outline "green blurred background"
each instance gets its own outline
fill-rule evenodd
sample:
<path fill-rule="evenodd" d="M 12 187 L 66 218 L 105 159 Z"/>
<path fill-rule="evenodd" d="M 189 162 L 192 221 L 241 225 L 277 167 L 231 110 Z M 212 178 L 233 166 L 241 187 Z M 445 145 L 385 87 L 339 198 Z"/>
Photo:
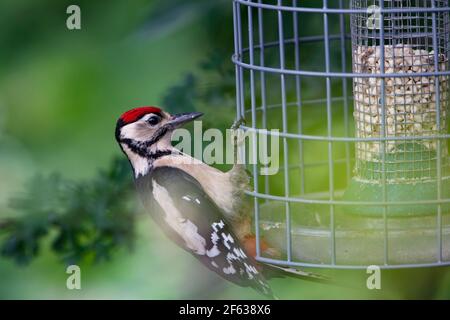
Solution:
<path fill-rule="evenodd" d="M 234 116 L 234 68 L 230 59 L 233 49 L 231 0 L 192 0 L 76 1 L 81 8 L 82 30 L 69 31 L 66 27 L 66 9 L 73 1 L 50 1 L 3 0 L 0 4 L 0 179 L 0 218 L 28 218 L 13 208 L 10 199 L 23 194 L 28 181 L 37 175 L 47 176 L 56 173 L 65 179 L 90 182 L 98 171 L 110 167 L 112 157 L 122 157 L 114 139 L 115 121 L 122 112 L 134 106 L 147 105 L 160 105 L 172 112 L 198 110 L 206 112 L 203 127 L 229 128 Z M 227 283 L 197 264 L 191 256 L 166 240 L 147 215 L 137 211 L 134 240 L 131 251 L 125 246 L 118 246 L 110 257 L 97 263 L 85 257 L 76 261 L 82 269 L 82 290 L 66 289 L 66 267 L 69 260 L 53 252 L 50 240 L 55 233 L 51 230 L 39 240 L 39 248 L 27 263 L 19 263 L 7 255 L 0 256 L 0 299 L 103 299 L 262 298 L 253 291 Z M 326 271 L 344 285 L 327 285 L 288 279 L 272 280 L 271 285 L 278 296 L 285 299 L 404 298 L 450 298 L 450 273 L 445 269 L 386 271 L 383 275 L 383 289 L 376 291 L 366 289 L 365 283 L 367 276 L 365 271 Z M 312 97 L 323 89 L 313 83 L 306 93 Z M 320 21 L 313 20 L 309 31 L 319 33 Z M 320 123 L 320 117 L 316 117 L 308 124 L 313 132 Z M 321 172 L 316 184 L 326 183 L 326 175 Z M 317 58 L 312 50 L 310 63 L 317 63 Z M 0 234 L 0 242 L 6 240 L 7 234 Z M 143 211 L 137 203 L 136 210 Z M 137 202 L 133 196 L 131 202 Z"/>

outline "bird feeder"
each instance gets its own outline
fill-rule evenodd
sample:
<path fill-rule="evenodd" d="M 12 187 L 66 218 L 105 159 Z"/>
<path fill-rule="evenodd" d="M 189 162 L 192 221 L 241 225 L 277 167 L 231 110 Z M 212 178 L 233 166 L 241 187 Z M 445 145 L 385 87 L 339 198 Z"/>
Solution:
<path fill-rule="evenodd" d="M 351 20 L 353 72 L 363 74 L 368 77 L 354 77 L 353 82 L 354 106 L 354 118 L 356 125 L 356 136 L 363 141 L 356 143 L 356 174 L 346 194 L 346 199 L 367 201 L 384 202 L 419 200 L 430 201 L 449 194 L 450 188 L 449 179 L 443 180 L 443 172 L 437 168 L 444 168 L 448 155 L 447 143 L 437 137 L 447 133 L 448 77 L 437 74 L 448 66 L 448 36 L 449 31 L 448 12 L 434 13 L 421 13 L 416 5 L 421 4 L 423 9 L 432 8 L 435 1 L 385 1 L 386 7 L 392 11 L 384 14 L 382 19 L 377 7 L 368 13 L 352 15 Z M 402 206 L 388 206 L 388 215 L 430 215 L 435 209 L 428 204 L 411 204 Z M 381 214 L 387 209 L 379 206 L 366 208 L 354 206 L 351 211 L 362 214 Z M 353 9 L 367 9 L 370 1 L 352 0 L 351 4 Z M 448 204 L 443 208 L 448 212 Z"/>
<path fill-rule="evenodd" d="M 248 124 L 241 129 L 280 140 L 280 171 L 275 176 L 264 176 L 258 163 L 251 166 L 254 190 L 247 192 L 253 198 L 256 236 L 277 245 L 283 253 L 281 257 L 265 256 L 258 244 L 257 254 L 260 261 L 290 266 L 345 268 L 365 268 L 372 263 L 387 268 L 450 265 L 450 175 L 448 114 L 449 110 L 450 7 L 447 0 L 338 0 L 334 1 L 268 0 L 234 0 L 235 48 L 237 118 L 246 117 Z M 276 134 L 265 129 L 280 129 Z"/>

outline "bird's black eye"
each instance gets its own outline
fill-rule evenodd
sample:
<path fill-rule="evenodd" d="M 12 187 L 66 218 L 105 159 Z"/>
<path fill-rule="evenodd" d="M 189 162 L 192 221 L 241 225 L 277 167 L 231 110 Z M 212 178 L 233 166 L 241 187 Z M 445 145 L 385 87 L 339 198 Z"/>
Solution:
<path fill-rule="evenodd" d="M 159 123 L 160 119 L 158 116 L 151 116 L 147 121 L 149 124 L 153 126 Z"/>

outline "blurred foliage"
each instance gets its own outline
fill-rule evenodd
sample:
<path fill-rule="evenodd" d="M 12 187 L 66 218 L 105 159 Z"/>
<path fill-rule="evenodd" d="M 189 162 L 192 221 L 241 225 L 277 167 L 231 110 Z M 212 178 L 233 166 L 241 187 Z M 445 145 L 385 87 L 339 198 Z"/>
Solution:
<path fill-rule="evenodd" d="M 234 70 L 231 66 L 228 55 L 223 55 L 217 52 L 213 52 L 208 59 L 199 64 L 199 71 L 195 74 L 189 73 L 176 85 L 170 88 L 163 99 L 163 106 L 172 112 L 181 112 L 187 110 L 192 110 L 203 109 L 206 111 L 224 107 L 229 110 L 234 106 L 235 100 L 235 85 Z M 214 125 L 220 125 L 222 121 L 219 119 Z"/>
<path fill-rule="evenodd" d="M 78 263 L 85 259 L 97 262 L 109 259 L 114 251 L 121 246 L 132 247 L 134 235 L 135 208 L 129 200 L 132 182 L 130 174 L 129 164 L 126 159 L 114 159 L 108 171 L 101 171 L 93 180 L 82 182 L 68 181 L 56 173 L 47 177 L 37 176 L 30 181 L 24 194 L 11 200 L 11 207 L 21 214 L 20 218 L 6 220 L 1 227 L 6 236 L 1 248 L 2 255 L 13 259 L 20 264 L 25 264 L 31 261 L 40 251 L 40 245 L 44 236 L 51 236 L 51 248 L 65 263 L 70 264 Z"/>
<path fill-rule="evenodd" d="M 175 86 L 170 88 L 168 94 L 164 97 L 163 101 L 163 105 L 174 113 L 180 112 L 187 109 L 190 110 L 196 110 L 195 103 L 196 98 L 198 98 L 198 92 L 196 92 L 197 80 L 192 73 L 187 74 L 181 82 L 181 83 Z"/>

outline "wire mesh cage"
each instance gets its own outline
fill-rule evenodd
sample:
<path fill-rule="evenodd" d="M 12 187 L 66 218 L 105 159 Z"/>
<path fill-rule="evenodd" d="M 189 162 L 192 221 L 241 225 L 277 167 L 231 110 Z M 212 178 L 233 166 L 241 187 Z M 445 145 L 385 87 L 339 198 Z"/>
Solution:
<path fill-rule="evenodd" d="M 248 124 L 240 126 L 245 131 L 265 135 L 272 139 L 280 139 L 280 168 L 275 175 L 261 175 L 261 165 L 255 160 L 251 166 L 254 190 L 247 192 L 254 200 L 254 213 L 257 241 L 257 260 L 290 266 L 345 268 L 362 268 L 374 264 L 387 268 L 450 265 L 450 177 L 448 113 L 449 103 L 450 8 L 447 0 L 314 0 L 233 0 L 236 79 L 237 118 L 245 118 Z M 262 238 L 282 249 L 282 255 L 276 257 L 265 254 L 260 242 Z"/>

